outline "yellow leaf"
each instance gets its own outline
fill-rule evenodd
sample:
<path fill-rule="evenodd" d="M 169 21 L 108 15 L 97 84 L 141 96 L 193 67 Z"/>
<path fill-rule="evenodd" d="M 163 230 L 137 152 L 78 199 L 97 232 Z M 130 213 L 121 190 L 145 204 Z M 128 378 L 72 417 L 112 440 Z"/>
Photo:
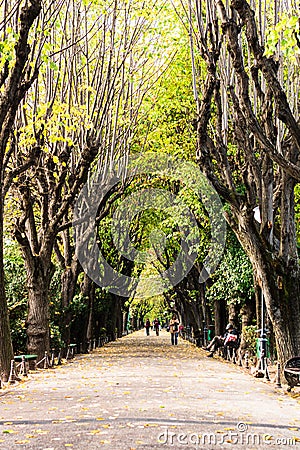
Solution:
<path fill-rule="evenodd" d="M 46 430 L 38 429 L 36 430 L 32 430 L 33 433 L 34 431 L 34 433 L 43 435 L 49 433 L 49 430 Z"/>

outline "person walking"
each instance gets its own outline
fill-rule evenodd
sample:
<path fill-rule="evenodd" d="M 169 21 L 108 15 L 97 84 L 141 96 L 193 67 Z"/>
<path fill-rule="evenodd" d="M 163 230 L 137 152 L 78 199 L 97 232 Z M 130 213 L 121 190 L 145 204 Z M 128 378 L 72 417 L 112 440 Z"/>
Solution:
<path fill-rule="evenodd" d="M 147 319 L 145 324 L 146 334 L 148 337 L 150 334 L 150 330 L 151 324 L 149 319 Z"/>
<path fill-rule="evenodd" d="M 156 336 L 159 336 L 159 331 L 160 323 L 158 319 L 156 318 L 154 321 L 154 329 L 156 333 Z"/>
<path fill-rule="evenodd" d="M 175 314 L 174 314 L 171 319 L 169 324 L 171 339 L 171 344 L 174 345 L 178 345 L 178 337 L 179 325 L 179 321 L 176 316 Z"/>

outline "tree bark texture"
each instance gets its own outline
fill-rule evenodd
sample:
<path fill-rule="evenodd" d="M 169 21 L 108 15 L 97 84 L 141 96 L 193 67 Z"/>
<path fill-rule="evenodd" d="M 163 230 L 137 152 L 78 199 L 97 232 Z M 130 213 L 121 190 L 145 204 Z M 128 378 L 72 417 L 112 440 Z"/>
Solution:
<path fill-rule="evenodd" d="M 41 272 L 40 267 L 36 267 L 30 274 L 28 272 L 28 277 L 27 281 L 28 285 L 28 314 L 26 322 L 28 342 L 27 346 L 29 354 L 38 354 L 38 362 L 44 357 L 46 350 L 49 354 L 50 348 L 49 319 L 49 303 L 48 299 L 49 279 L 45 283 L 45 277 Z"/>

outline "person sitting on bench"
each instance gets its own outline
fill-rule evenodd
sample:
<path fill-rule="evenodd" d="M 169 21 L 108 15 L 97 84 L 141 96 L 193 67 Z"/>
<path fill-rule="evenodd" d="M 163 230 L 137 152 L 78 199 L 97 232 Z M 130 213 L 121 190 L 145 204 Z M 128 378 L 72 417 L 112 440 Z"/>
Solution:
<path fill-rule="evenodd" d="M 238 341 L 238 333 L 231 323 L 229 323 L 226 327 L 226 331 L 224 335 L 225 336 L 215 336 L 211 342 L 205 349 L 206 350 L 211 352 L 207 356 L 212 358 L 215 352 L 218 348 L 225 347 L 225 349 L 227 345 L 234 340 Z"/>

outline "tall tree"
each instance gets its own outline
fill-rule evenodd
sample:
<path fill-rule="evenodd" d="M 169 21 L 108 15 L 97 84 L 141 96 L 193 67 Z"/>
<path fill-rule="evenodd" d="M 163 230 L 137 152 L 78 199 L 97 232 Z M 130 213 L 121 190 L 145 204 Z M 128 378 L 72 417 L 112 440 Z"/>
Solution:
<path fill-rule="evenodd" d="M 279 359 L 283 361 L 298 354 L 300 350 L 300 272 L 296 242 L 294 214 L 294 191 L 296 182 L 300 180 L 299 152 L 300 148 L 300 135 L 298 103 L 299 95 L 299 27 L 294 26 L 290 33 L 290 43 L 294 52 L 294 59 L 289 58 L 279 39 L 292 22 L 299 23 L 299 12 L 293 2 L 270 1 L 265 11 L 261 7 L 261 3 L 257 3 L 257 10 L 245 0 L 233 0 L 225 5 L 222 0 L 207 0 L 206 7 L 197 1 L 189 3 L 190 30 L 195 87 L 197 83 L 197 51 L 206 67 L 206 77 L 200 93 L 195 88 L 195 96 L 198 106 L 197 130 L 198 136 L 197 154 L 199 165 L 229 206 L 225 212 L 227 220 L 243 247 L 251 262 L 256 280 L 261 289 L 275 334 Z M 277 40 L 268 39 L 267 23 L 278 32 Z M 279 12 L 285 22 L 279 22 Z M 258 214 L 254 217 L 254 209 Z"/>
<path fill-rule="evenodd" d="M 29 34 L 32 27 L 41 10 L 41 2 L 36 0 L 14 3 L 9 1 L 1 2 L 1 26 L 0 31 L 1 35 L 0 52 L 1 57 L 0 64 L 0 86 L 1 90 L 0 99 L 0 174 L 1 178 L 0 187 L 0 343 L 0 377 L 6 380 L 9 373 L 10 360 L 13 356 L 13 352 L 10 333 L 7 304 L 5 294 L 3 259 L 3 226 L 4 200 L 9 186 L 13 178 L 24 171 L 31 163 L 36 151 L 34 147 L 32 151 L 18 168 L 12 168 L 11 163 L 12 152 L 14 151 L 12 130 L 19 105 L 37 76 L 37 71 L 32 71 L 28 64 L 32 49 L 29 45 Z"/>

